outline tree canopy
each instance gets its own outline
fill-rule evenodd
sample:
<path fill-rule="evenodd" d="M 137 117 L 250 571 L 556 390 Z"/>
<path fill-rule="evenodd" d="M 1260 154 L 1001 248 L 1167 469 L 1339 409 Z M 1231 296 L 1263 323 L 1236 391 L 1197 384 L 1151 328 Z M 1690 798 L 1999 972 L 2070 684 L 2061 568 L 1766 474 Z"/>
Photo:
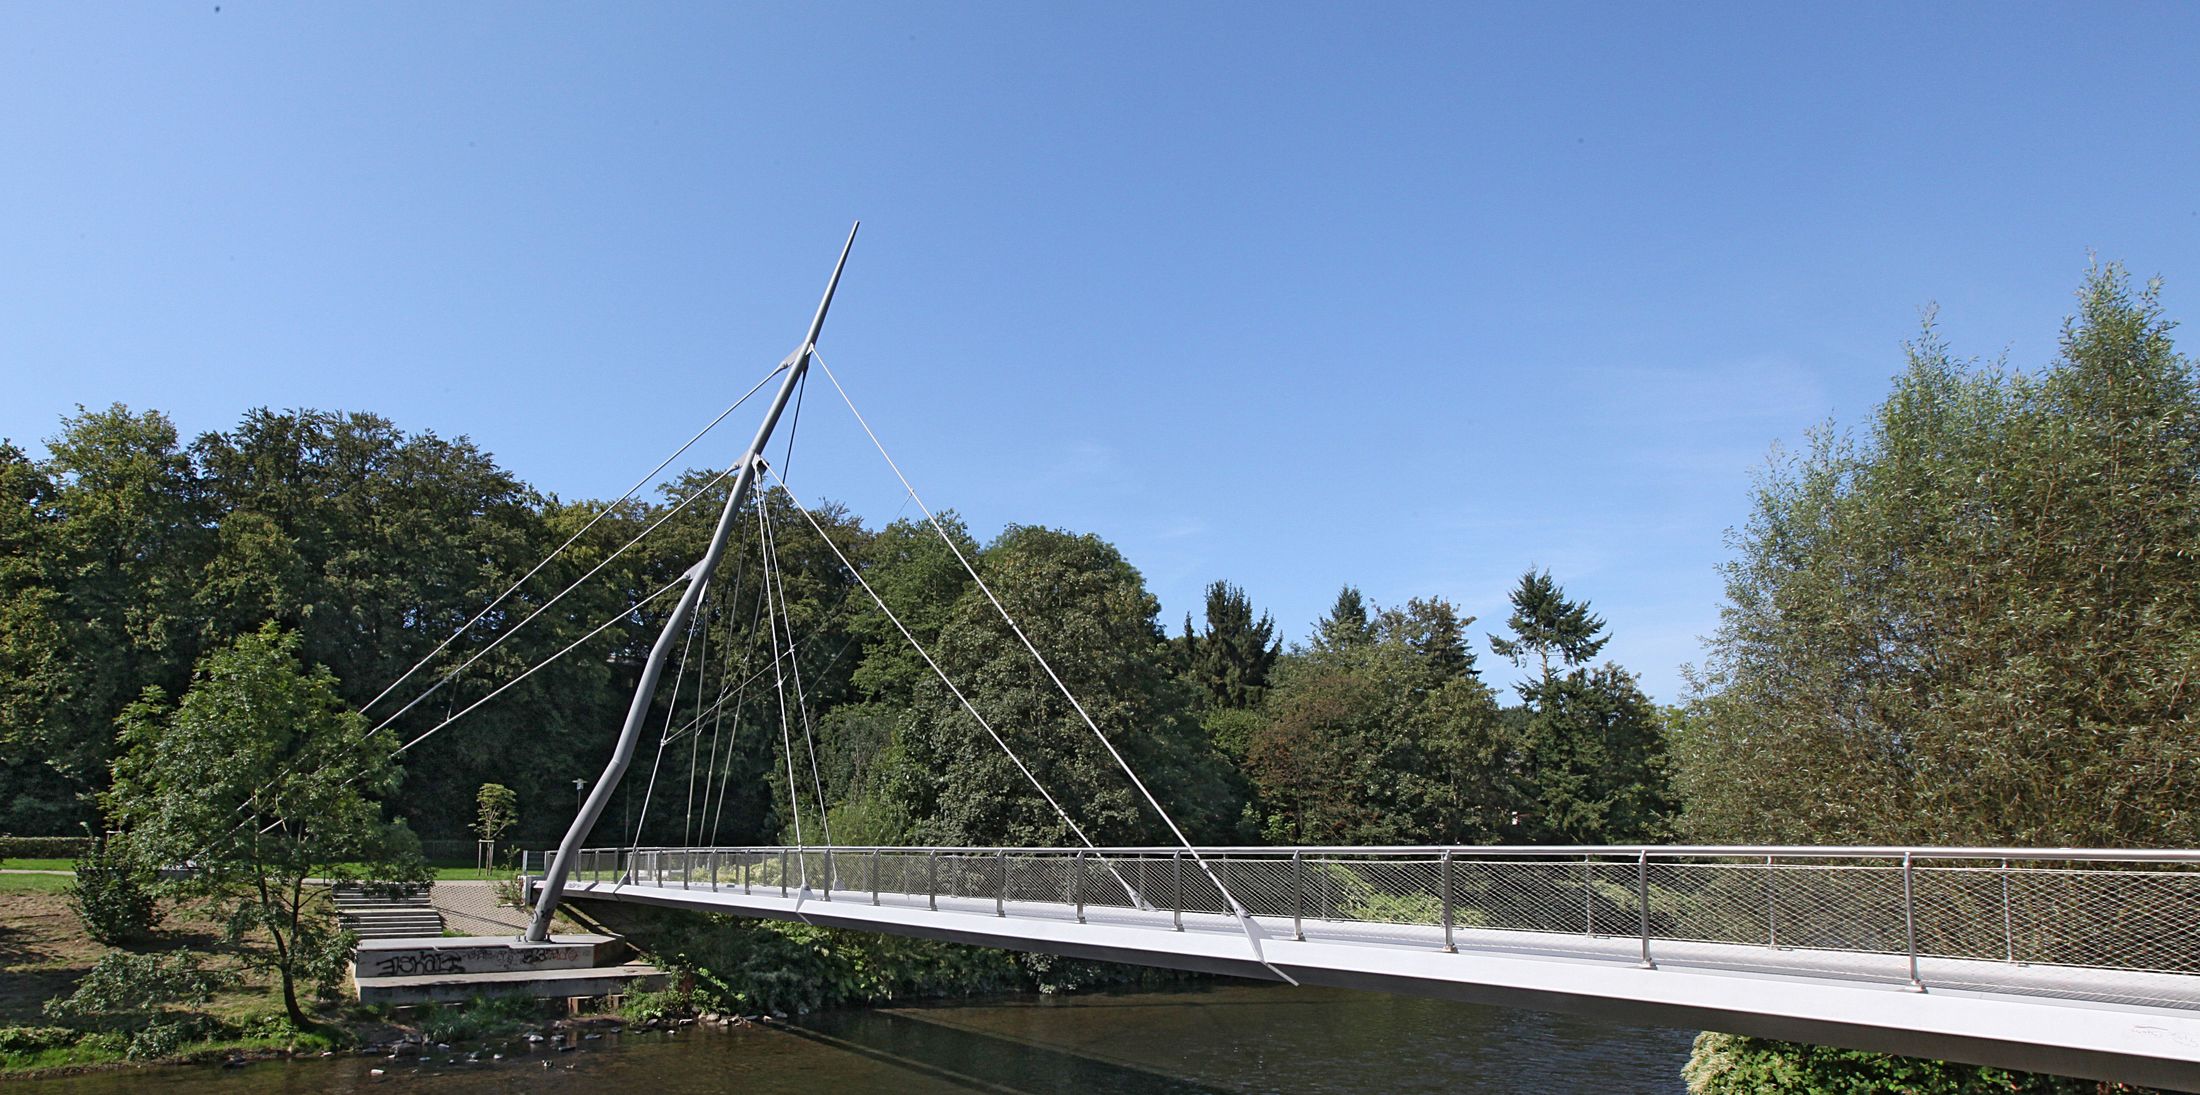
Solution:
<path fill-rule="evenodd" d="M 1929 323 L 1864 435 L 1819 429 L 1805 451 L 1780 457 L 1758 482 L 1752 519 L 1735 537 L 1723 612 L 1679 742 L 1691 831 L 1717 839 L 2073 846 L 2190 845 L 2200 838 L 2200 742 L 2191 687 L 2200 658 L 2200 396 L 2189 360 L 2175 351 L 2154 284 L 2134 288 L 2122 270 L 2106 265 L 2088 276 L 2054 361 L 2037 374 L 1956 358 Z"/>

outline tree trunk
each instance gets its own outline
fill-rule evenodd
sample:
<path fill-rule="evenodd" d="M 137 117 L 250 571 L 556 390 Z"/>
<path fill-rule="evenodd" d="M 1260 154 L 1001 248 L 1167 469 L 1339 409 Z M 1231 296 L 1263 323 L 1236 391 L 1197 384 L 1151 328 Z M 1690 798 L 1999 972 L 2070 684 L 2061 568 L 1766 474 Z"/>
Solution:
<path fill-rule="evenodd" d="M 286 960 L 281 969 L 281 980 L 283 1000 L 290 1021 L 294 1028 L 302 1031 L 310 1029 L 312 1024 L 299 1005 L 295 992 L 293 974 Z"/>

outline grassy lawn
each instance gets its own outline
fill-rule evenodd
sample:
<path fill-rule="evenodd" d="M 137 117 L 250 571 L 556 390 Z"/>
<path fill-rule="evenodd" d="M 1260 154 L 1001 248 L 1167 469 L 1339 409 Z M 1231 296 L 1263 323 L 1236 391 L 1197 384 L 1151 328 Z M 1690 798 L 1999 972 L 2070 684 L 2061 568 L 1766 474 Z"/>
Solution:
<path fill-rule="evenodd" d="M 73 880 L 73 876 L 44 874 L 0 874 L 0 894 L 21 893 L 42 893 L 59 895 Z M 5 931 L 4 921 L 0 921 L 0 933 Z"/>
<path fill-rule="evenodd" d="M 434 879 L 441 881 L 480 881 L 504 879 L 514 872 L 501 868 L 483 872 L 469 863 L 438 862 L 430 864 Z M 13 871 L 73 871 L 74 861 L 66 859 L 15 858 L 0 860 L 0 872 Z M 6 889 L 26 876 L 0 874 L 0 890 Z M 18 886 L 17 888 L 39 888 Z"/>

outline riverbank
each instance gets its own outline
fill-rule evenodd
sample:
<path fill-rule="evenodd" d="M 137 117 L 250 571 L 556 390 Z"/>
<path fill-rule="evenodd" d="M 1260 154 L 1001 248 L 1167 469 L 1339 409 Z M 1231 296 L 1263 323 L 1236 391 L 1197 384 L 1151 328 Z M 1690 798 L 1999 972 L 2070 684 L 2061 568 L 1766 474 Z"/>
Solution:
<path fill-rule="evenodd" d="M 272 975 L 252 959 L 256 940 L 231 941 L 204 911 L 188 906 L 169 909 L 155 937 L 126 951 L 163 960 L 187 953 L 226 983 L 205 998 L 154 1009 L 128 1022 L 57 1023 L 45 1005 L 70 995 L 112 948 L 90 939 L 68 902 L 66 875 L 0 873 L 0 1028 L 0 1077 L 14 1079 L 163 1064 L 238 1063 L 272 1057 L 386 1051 L 408 1057 L 424 1046 L 522 1033 L 551 1038 L 557 1029 L 538 1003 L 486 1000 L 437 1008 L 393 1009 L 362 1006 L 338 990 L 305 1001 L 316 1029 L 298 1031 L 285 1019 Z M 1180 974 L 783 924 L 735 921 L 686 913 L 628 914 L 613 911 L 610 927 L 675 972 L 675 988 L 628 1002 L 637 1020 L 714 1015 L 786 1019 L 828 1008 L 1031 992 L 1045 994 L 1104 988 L 1152 987 L 1182 982 Z M 521 911 L 497 907 L 493 885 L 479 882 L 437 884 L 437 907 L 457 931 L 515 931 L 524 921 Z M 141 1037 L 149 1019 L 176 1029 L 157 1043 Z"/>
<path fill-rule="evenodd" d="M 235 1064 L 274 1057 L 317 1056 L 477 1037 L 485 1033 L 552 1033 L 563 1004 L 488 1002 L 483 1008 L 396 1009 L 365 1007 L 339 990 L 303 999 L 315 1028 L 296 1030 L 284 1013 L 274 976 L 254 956 L 264 942 L 252 936 L 233 941 L 210 911 L 188 904 L 169 908 L 152 938 L 125 948 L 112 948 L 91 939 L 68 901 L 69 874 L 0 873 L 0 1079 L 11 1080 L 160 1065 Z M 140 1008 L 136 1014 L 63 1023 L 49 1014 L 47 1005 L 75 993 L 104 956 L 119 951 L 161 962 L 191 956 L 193 967 L 220 981 L 220 987 L 188 1001 Z M 449 888 L 447 918 L 463 929 L 506 929 L 515 911 L 499 909 L 489 882 L 438 883 Z M 168 1028 L 148 1036 L 149 1025 Z"/>

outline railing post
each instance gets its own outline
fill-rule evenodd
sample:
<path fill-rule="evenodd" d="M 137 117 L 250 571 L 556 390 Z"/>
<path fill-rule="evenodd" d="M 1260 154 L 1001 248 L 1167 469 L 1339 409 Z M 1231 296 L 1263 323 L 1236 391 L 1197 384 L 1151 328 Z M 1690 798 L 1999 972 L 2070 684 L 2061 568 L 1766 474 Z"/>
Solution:
<path fill-rule="evenodd" d="M 1594 919 L 1593 856 L 1584 854 L 1584 934 L 1591 937 L 1596 935 Z"/>
<path fill-rule="evenodd" d="M 1183 895 L 1182 890 L 1182 852 L 1178 851 L 1173 854 L 1174 863 L 1172 889 L 1173 922 L 1174 930 L 1183 931 L 1182 918 Z"/>
<path fill-rule="evenodd" d="M 1903 856 L 1902 867 L 1905 930 L 1908 957 L 1910 986 L 1913 991 L 1925 991 L 1919 976 L 1919 966 L 1915 924 L 1913 866 L 1913 854 L 1906 851 Z"/>
<path fill-rule="evenodd" d="M 869 863 L 872 903 L 875 907 L 880 904 L 879 857 L 879 851 L 875 848 L 870 852 Z"/>
<path fill-rule="evenodd" d="M 789 896 L 789 851 L 783 846 L 780 851 L 780 888 L 782 892 L 782 898 Z"/>
<path fill-rule="evenodd" d="M 679 869 L 683 890 L 691 889 L 691 878 L 694 861 L 694 852 L 692 848 L 683 848 L 679 854 Z"/>
<path fill-rule="evenodd" d="M 1005 850 L 997 849 L 996 853 L 1000 870 L 1000 876 L 999 885 L 996 892 L 996 917 L 1005 917 L 1005 894 L 1008 887 L 1008 874 L 1009 868 Z"/>
<path fill-rule="evenodd" d="M 1442 923 L 1444 938 L 1444 952 L 1457 953 L 1454 939 L 1453 854 L 1452 849 L 1446 848 L 1442 855 L 1441 878 Z"/>
<path fill-rule="evenodd" d="M 832 901 L 833 879 L 833 856 L 829 848 L 823 852 L 823 900 L 828 902 Z"/>
<path fill-rule="evenodd" d="M 749 895 L 751 891 L 751 856 L 744 854 L 741 858 L 740 866 L 742 890 L 744 895 Z"/>
<path fill-rule="evenodd" d="M 2000 878 L 2004 910 L 2005 960 L 2014 964 L 2013 919 L 2011 885 L 2008 859 L 2004 858 L 2001 862 Z"/>
<path fill-rule="evenodd" d="M 1294 848 L 1292 860 L 1293 904 L 1293 931 L 1294 939 L 1304 941 L 1302 921 L 1304 909 L 1304 881 L 1302 851 Z"/>
<path fill-rule="evenodd" d="M 1655 964 L 1651 956 L 1650 931 L 1649 896 L 1647 877 L 1647 849 L 1638 851 L 1637 889 L 1639 926 L 1641 941 L 1641 967 L 1655 970 Z"/>
<path fill-rule="evenodd" d="M 1086 924 L 1083 879 L 1084 874 L 1085 852 L 1081 849 L 1076 853 L 1071 875 L 1071 888 L 1075 911 L 1076 923 Z"/>
<path fill-rule="evenodd" d="M 720 889 L 719 866 L 719 852 L 714 848 L 708 852 L 710 888 L 715 894 Z"/>
<path fill-rule="evenodd" d="M 938 854 L 935 849 L 927 852 L 928 857 L 927 866 L 927 887 L 928 909 L 936 911 L 937 907 L 937 872 Z"/>
<path fill-rule="evenodd" d="M 1765 858 L 1766 880 L 1764 889 L 1767 903 L 1768 947 L 1777 948 L 1776 892 L 1774 885 L 1775 874 L 1774 867 L 1774 856 L 1769 854 Z"/>

